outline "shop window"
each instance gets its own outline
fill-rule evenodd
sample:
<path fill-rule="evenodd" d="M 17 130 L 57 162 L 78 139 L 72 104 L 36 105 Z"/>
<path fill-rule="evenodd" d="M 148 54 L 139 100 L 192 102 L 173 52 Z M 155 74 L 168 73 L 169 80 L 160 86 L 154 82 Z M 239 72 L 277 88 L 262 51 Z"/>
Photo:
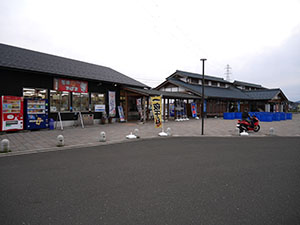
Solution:
<path fill-rule="evenodd" d="M 50 112 L 65 112 L 70 111 L 70 94 L 69 92 L 65 92 L 50 90 Z"/>
<path fill-rule="evenodd" d="M 191 78 L 191 83 L 193 83 L 198 84 L 199 82 L 200 81 L 196 78 Z"/>
<path fill-rule="evenodd" d="M 89 109 L 89 98 L 88 93 L 77 93 L 73 92 L 72 95 L 72 101 L 73 111 L 88 111 Z"/>
<path fill-rule="evenodd" d="M 216 81 L 212 81 L 211 84 L 213 86 L 218 86 L 218 83 Z"/>
<path fill-rule="evenodd" d="M 95 109 L 95 105 L 105 105 L 105 94 L 97 93 L 91 93 L 91 103 L 92 111 L 96 110 Z"/>
<path fill-rule="evenodd" d="M 33 88 L 23 88 L 23 97 L 26 98 L 34 98 L 47 99 L 48 95 L 47 97 L 47 89 Z"/>

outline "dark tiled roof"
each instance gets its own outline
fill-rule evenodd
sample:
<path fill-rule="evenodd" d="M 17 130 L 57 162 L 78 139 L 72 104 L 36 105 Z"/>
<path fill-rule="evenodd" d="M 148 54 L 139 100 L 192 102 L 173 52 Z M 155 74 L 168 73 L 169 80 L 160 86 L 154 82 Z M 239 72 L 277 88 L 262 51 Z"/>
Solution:
<path fill-rule="evenodd" d="M 177 71 L 168 78 L 166 79 L 169 79 L 173 77 L 175 75 L 182 75 L 180 76 L 195 78 L 202 79 L 202 74 L 200 74 L 188 72 L 177 70 L 175 70 Z M 204 78 L 207 80 L 220 82 L 225 83 L 231 83 L 227 81 L 222 78 L 212 76 L 204 75 Z"/>
<path fill-rule="evenodd" d="M 277 94 L 281 92 L 283 94 L 281 90 L 279 89 L 264 89 L 262 90 L 247 91 L 243 91 L 245 94 L 249 96 L 249 98 L 253 99 L 254 100 L 270 100 L 274 98 Z M 284 94 L 283 96 L 285 97 Z"/>
<path fill-rule="evenodd" d="M 204 93 L 205 97 L 216 98 L 235 99 L 250 99 L 250 97 L 243 92 L 237 88 L 230 86 L 229 88 L 225 88 L 215 87 L 205 86 L 204 89 Z M 201 95 L 202 91 L 202 86 L 200 85 L 188 84 L 184 82 L 180 81 L 176 79 L 169 79 L 169 82 L 187 89 L 196 94 Z"/>
<path fill-rule="evenodd" d="M 35 71 L 50 74 L 54 76 L 58 75 L 72 77 L 88 79 L 92 80 L 116 83 L 129 85 L 141 87 L 146 87 L 148 86 L 110 68 L 93 64 L 75 60 L 52 55 L 34 51 L 2 44 L 0 44 L 0 67 L 4 67 L 8 68 L 19 69 L 29 71 Z"/>
<path fill-rule="evenodd" d="M 265 88 L 260 85 L 251 83 L 249 83 L 240 81 L 236 81 L 236 79 L 233 83 L 234 85 L 239 86 L 244 86 L 258 88 Z"/>
<path fill-rule="evenodd" d="M 171 98 L 175 98 L 192 99 L 200 99 L 200 97 L 195 95 L 186 93 L 178 92 L 170 92 L 162 91 L 151 89 L 145 89 L 137 88 L 127 87 L 126 89 L 130 91 L 131 91 L 142 94 L 148 96 L 158 96 L 163 95 L 163 97 Z"/>

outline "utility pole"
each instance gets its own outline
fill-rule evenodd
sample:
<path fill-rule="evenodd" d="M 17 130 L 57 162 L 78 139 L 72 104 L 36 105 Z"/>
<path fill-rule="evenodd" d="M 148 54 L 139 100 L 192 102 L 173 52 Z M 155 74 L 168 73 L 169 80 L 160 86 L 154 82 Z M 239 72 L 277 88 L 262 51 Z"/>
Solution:
<path fill-rule="evenodd" d="M 201 135 L 204 135 L 204 87 L 205 83 L 204 74 L 204 64 L 207 59 L 203 59 L 205 58 L 199 60 L 202 61 L 202 70 L 203 68 L 202 73 L 202 97 L 201 112 L 202 122 L 202 126 Z"/>
<path fill-rule="evenodd" d="M 231 70 L 232 69 L 229 65 L 228 63 L 226 67 L 225 66 L 226 73 L 225 71 L 226 79 L 226 80 L 230 82 L 230 75 L 231 73 L 232 75 Z"/>

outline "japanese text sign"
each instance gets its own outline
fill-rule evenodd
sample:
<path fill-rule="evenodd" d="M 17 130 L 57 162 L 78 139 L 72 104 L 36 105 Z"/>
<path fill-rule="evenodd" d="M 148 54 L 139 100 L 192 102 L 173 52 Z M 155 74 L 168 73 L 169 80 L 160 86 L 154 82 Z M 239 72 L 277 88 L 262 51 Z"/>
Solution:
<path fill-rule="evenodd" d="M 192 115 L 193 118 L 197 117 L 197 107 L 196 103 L 191 103 L 191 107 Z"/>
<path fill-rule="evenodd" d="M 162 126 L 162 111 L 161 96 L 157 96 L 155 97 L 151 97 L 152 106 L 153 114 L 154 118 L 155 128 L 161 128 Z"/>
<path fill-rule="evenodd" d="M 109 115 L 110 117 L 114 117 L 116 114 L 116 103 L 115 92 L 113 91 L 109 91 Z"/>
<path fill-rule="evenodd" d="M 54 80 L 54 90 L 71 92 L 84 93 L 88 93 L 88 82 L 82 81 L 73 80 L 56 78 Z"/>

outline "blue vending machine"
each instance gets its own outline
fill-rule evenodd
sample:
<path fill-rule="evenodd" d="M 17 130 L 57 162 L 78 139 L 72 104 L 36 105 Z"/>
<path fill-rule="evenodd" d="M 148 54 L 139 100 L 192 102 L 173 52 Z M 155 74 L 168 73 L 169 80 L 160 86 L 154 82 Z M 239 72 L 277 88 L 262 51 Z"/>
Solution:
<path fill-rule="evenodd" d="M 25 99 L 24 106 L 25 106 L 24 110 L 25 114 L 24 121 L 25 119 L 25 129 L 30 130 L 48 128 L 48 100 L 46 99 Z"/>

